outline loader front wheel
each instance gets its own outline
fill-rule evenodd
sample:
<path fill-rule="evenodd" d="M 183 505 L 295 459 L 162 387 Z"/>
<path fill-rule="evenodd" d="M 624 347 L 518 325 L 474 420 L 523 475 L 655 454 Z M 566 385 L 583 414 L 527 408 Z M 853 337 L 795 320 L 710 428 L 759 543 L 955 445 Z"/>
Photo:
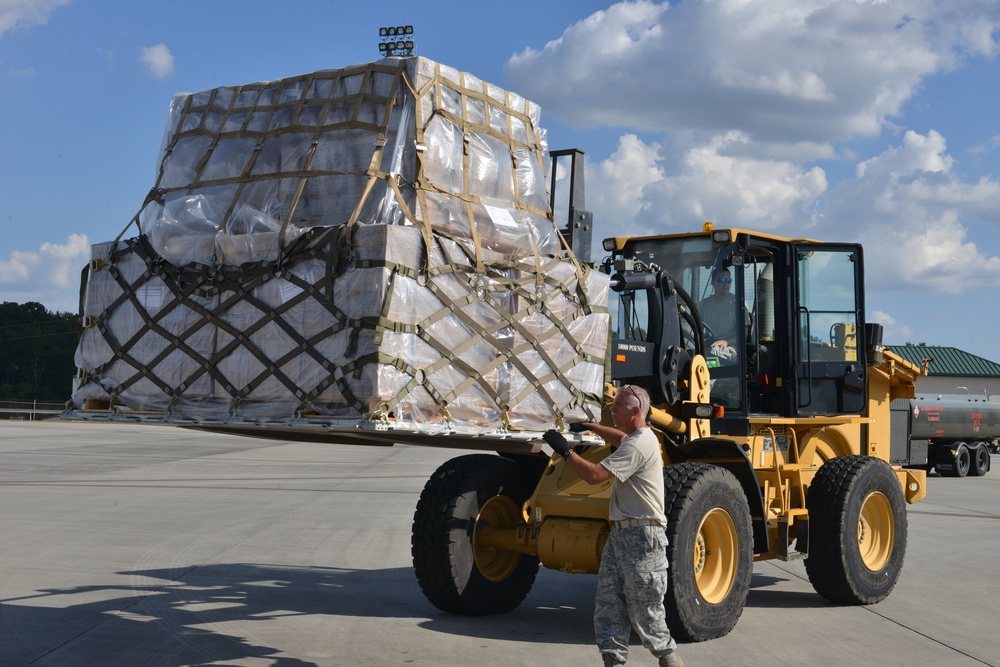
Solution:
<path fill-rule="evenodd" d="M 830 601 L 842 604 L 863 605 L 876 603 L 887 597 L 895 585 L 901 571 L 906 549 L 907 525 L 905 502 L 899 480 L 887 462 L 872 457 L 852 455 L 832 459 L 823 465 L 817 473 L 807 493 L 807 504 L 809 515 L 809 550 L 805 565 L 809 579 L 817 593 Z"/>
<path fill-rule="evenodd" d="M 741 615 L 748 595 L 753 561 L 751 518 L 746 495 L 733 473 L 717 466 L 697 463 L 681 463 L 664 468 L 668 547 L 667 552 L 670 570 L 665 605 L 669 629 L 674 636 L 683 641 L 702 641 L 726 635 L 735 625 Z"/>
<path fill-rule="evenodd" d="M 536 480 L 514 461 L 500 456 L 475 454 L 456 458 L 444 463 L 430 478 L 422 491 L 414 516 L 411 539 L 411 553 L 418 583 L 429 601 L 444 612 L 468 615 L 486 615 L 506 612 L 518 607 L 530 590 L 539 569 L 539 558 L 520 553 L 476 547 L 476 533 L 487 525 L 508 529 L 519 520 L 520 507 L 533 491 Z"/>

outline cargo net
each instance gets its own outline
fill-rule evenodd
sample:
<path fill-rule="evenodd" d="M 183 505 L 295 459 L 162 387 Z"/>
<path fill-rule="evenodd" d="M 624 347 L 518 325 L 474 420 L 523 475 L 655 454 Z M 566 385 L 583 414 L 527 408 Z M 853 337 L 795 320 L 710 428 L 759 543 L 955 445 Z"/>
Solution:
<path fill-rule="evenodd" d="M 95 245 L 80 301 L 85 328 L 77 354 L 81 383 L 73 397 L 77 408 L 108 405 L 124 412 L 151 411 L 182 419 L 267 421 L 300 418 L 393 420 L 426 432 L 449 430 L 545 429 L 562 420 L 599 417 L 608 337 L 608 278 L 575 261 L 564 249 L 548 210 L 544 174 L 545 143 L 535 104 L 427 59 L 409 58 L 176 97 L 171 106 L 156 184 L 134 220 L 140 236 Z"/>

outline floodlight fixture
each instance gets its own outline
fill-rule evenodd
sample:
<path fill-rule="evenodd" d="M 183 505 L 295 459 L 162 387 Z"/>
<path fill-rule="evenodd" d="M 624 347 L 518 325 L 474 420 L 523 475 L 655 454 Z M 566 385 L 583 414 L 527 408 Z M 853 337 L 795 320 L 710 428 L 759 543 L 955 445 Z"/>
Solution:
<path fill-rule="evenodd" d="M 387 57 L 407 57 L 412 56 L 415 47 L 415 43 L 412 37 L 414 30 L 412 25 L 396 26 L 380 27 L 379 32 L 380 42 L 378 46 L 380 53 Z"/>

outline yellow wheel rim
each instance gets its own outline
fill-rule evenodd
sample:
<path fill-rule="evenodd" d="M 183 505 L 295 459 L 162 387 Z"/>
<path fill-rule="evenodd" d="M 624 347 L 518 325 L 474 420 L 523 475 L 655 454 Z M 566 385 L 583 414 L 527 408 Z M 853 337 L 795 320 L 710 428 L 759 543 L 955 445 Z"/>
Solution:
<path fill-rule="evenodd" d="M 869 570 L 878 571 L 886 565 L 893 550 L 894 542 L 894 516 L 891 504 L 888 498 L 880 492 L 871 493 L 866 499 L 861 509 L 858 524 L 858 545 L 862 561 Z"/>
<path fill-rule="evenodd" d="M 514 571 L 519 563 L 521 554 L 517 552 L 492 548 L 484 548 L 480 546 L 479 534 L 487 532 L 491 528 L 513 528 L 520 519 L 520 508 L 508 496 L 496 495 L 485 503 L 476 519 L 473 540 L 473 552 L 476 565 L 481 574 L 488 580 L 497 583 L 506 581 Z"/>
<path fill-rule="evenodd" d="M 724 600 L 731 590 L 735 580 L 738 565 L 739 543 L 734 521 L 728 512 L 720 508 L 714 508 L 705 517 L 700 525 L 694 547 L 693 561 L 696 584 L 702 598 L 709 604 L 716 604 Z"/>

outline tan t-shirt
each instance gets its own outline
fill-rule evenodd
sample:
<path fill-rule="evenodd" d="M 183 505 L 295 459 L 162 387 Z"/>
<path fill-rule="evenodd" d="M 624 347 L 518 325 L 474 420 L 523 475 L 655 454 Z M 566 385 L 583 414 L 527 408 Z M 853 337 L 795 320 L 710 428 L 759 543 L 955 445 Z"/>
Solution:
<path fill-rule="evenodd" d="M 649 427 L 643 427 L 624 437 L 618 449 L 600 463 L 615 477 L 610 500 L 609 517 L 612 521 L 632 519 L 654 519 L 665 525 L 663 468 L 658 440 Z"/>

